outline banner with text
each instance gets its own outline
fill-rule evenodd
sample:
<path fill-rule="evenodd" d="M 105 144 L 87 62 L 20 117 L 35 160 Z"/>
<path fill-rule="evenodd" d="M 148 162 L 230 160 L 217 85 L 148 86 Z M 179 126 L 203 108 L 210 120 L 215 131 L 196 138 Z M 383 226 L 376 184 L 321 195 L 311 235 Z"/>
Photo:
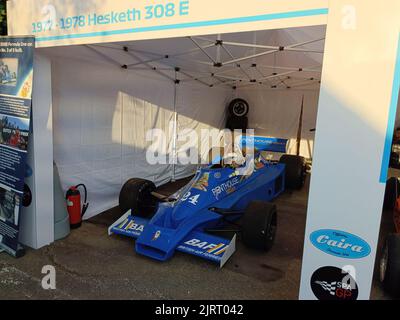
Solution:
<path fill-rule="evenodd" d="M 0 37 L 0 248 L 17 257 L 23 255 L 24 250 L 19 244 L 18 240 L 19 228 L 19 216 L 20 208 L 23 202 L 25 176 L 29 134 L 32 98 L 33 63 L 34 43 L 34 37 Z"/>
<path fill-rule="evenodd" d="M 327 24 L 326 18 L 328 11 L 328 0 L 310 0 L 304 1 L 282 0 L 247 0 L 245 6 L 241 1 L 221 0 L 156 0 L 84 0 L 7 0 L 8 31 L 9 35 L 32 34 L 36 36 L 36 47 L 42 47 L 61 46 L 79 44 L 87 44 L 176 37 L 195 35 L 231 32 L 233 25 L 236 32 Z"/>

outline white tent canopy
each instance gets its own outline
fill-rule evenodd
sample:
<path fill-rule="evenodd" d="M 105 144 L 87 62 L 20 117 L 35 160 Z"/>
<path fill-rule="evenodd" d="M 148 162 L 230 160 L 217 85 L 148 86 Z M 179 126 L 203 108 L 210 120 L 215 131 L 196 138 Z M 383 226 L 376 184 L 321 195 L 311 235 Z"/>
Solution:
<path fill-rule="evenodd" d="M 83 60 L 101 59 L 113 65 L 135 71 L 144 70 L 152 70 L 165 78 L 173 81 L 175 77 L 175 71 L 178 70 L 178 78 L 183 81 L 195 81 L 206 86 L 221 85 L 241 88 L 252 84 L 263 85 L 269 88 L 296 88 L 309 87 L 317 89 L 322 65 L 324 44 L 325 26 L 310 27 L 250 32 L 194 37 L 142 41 L 55 48 L 45 50 L 56 56 L 65 57 L 75 56 Z"/>
<path fill-rule="evenodd" d="M 79 183 L 85 183 L 89 191 L 89 200 L 92 204 L 86 218 L 101 212 L 117 204 L 119 190 L 124 181 L 131 177 L 147 178 L 161 184 L 175 178 L 181 178 L 192 174 L 195 166 L 181 165 L 152 165 L 150 170 L 146 158 L 146 150 L 152 143 L 146 140 L 147 131 L 156 127 L 170 132 L 167 152 L 170 156 L 174 149 L 174 123 L 176 123 L 176 151 L 185 153 L 188 149 L 201 147 L 196 142 L 180 141 L 180 135 L 183 129 L 193 129 L 200 134 L 200 129 L 223 128 L 225 124 L 225 107 L 233 97 L 244 97 L 250 103 L 249 127 L 256 129 L 257 134 L 286 138 L 290 139 L 289 152 L 294 152 L 302 97 L 304 96 L 304 118 L 301 154 L 308 158 L 312 158 L 313 134 L 308 131 L 315 127 L 324 44 L 325 26 L 310 27 L 181 38 L 38 49 L 52 59 L 54 148 L 54 158 L 59 167 L 63 188 Z"/>

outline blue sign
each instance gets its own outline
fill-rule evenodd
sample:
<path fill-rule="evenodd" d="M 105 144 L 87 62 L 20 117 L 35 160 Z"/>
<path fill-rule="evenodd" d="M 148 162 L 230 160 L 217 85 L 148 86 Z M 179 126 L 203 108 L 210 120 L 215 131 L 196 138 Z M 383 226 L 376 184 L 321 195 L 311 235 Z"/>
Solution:
<path fill-rule="evenodd" d="M 317 248 L 322 251 L 328 254 L 338 257 L 350 259 L 359 259 L 370 255 L 371 249 L 367 242 L 355 235 L 342 231 L 327 229 L 322 229 L 311 233 L 310 238 L 311 243 Z"/>
<path fill-rule="evenodd" d="M 241 141 L 241 145 L 243 146 L 250 145 L 254 145 L 254 148 L 260 151 L 265 151 L 282 153 L 286 153 L 286 150 L 288 141 L 287 139 L 270 137 L 254 136 L 242 136 Z"/>

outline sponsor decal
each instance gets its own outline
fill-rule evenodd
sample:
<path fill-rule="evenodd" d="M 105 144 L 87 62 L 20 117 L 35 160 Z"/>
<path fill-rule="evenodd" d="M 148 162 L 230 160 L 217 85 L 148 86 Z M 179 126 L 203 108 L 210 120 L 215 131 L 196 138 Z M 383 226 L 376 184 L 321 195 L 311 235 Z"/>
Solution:
<path fill-rule="evenodd" d="M 328 254 L 338 257 L 350 259 L 359 259 L 370 255 L 371 249 L 367 242 L 357 236 L 344 231 L 333 230 L 329 229 L 321 229 L 323 230 L 318 230 L 311 233 L 310 238 L 311 243 L 318 249 Z"/>
<path fill-rule="evenodd" d="M 339 301 L 350 300 L 357 300 L 359 291 L 358 286 L 354 278 L 347 272 L 342 269 L 336 267 L 330 266 L 326 266 L 316 270 L 313 274 L 310 281 L 311 288 L 315 296 L 320 300 L 335 300 Z"/>
<path fill-rule="evenodd" d="M 224 192 L 228 192 L 229 193 L 228 191 L 232 192 L 236 189 L 234 187 L 238 184 L 240 183 L 240 179 L 237 177 L 232 178 L 234 179 L 229 180 L 214 188 L 212 190 L 213 195 L 217 198 L 218 198 L 220 194 Z"/>
<path fill-rule="evenodd" d="M 254 145 L 255 149 L 258 150 L 266 150 L 285 153 L 288 140 L 286 139 L 277 138 L 269 137 L 263 137 L 251 136 L 249 137 L 242 137 L 242 144 L 248 145 L 249 144 Z"/>
<path fill-rule="evenodd" d="M 161 231 L 159 230 L 156 232 L 155 233 L 152 239 L 152 241 L 153 241 L 157 240 L 160 236 L 161 235 Z"/>
<path fill-rule="evenodd" d="M 207 190 L 209 179 L 209 174 L 210 173 L 206 172 L 193 184 L 193 188 L 196 189 L 207 192 Z"/>
<path fill-rule="evenodd" d="M 217 244 L 211 243 L 197 239 L 192 239 L 187 241 L 186 240 L 185 244 L 195 248 L 199 248 L 203 250 L 210 254 L 217 255 L 219 255 L 226 251 L 227 246 L 225 244 L 221 243 Z"/>
<path fill-rule="evenodd" d="M 135 222 L 136 221 L 127 219 L 118 226 L 118 228 L 124 230 L 128 232 L 130 231 L 143 232 L 144 228 L 144 225 L 135 223 Z"/>

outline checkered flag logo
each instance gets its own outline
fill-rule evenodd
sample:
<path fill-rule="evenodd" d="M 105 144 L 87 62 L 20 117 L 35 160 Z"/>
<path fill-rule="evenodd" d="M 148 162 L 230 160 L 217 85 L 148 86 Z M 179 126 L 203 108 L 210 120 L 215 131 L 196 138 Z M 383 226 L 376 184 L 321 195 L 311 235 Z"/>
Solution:
<path fill-rule="evenodd" d="M 329 292 L 330 295 L 335 295 L 336 286 L 337 282 L 332 282 L 328 283 L 327 281 L 316 281 L 315 283 L 321 286 L 324 290 Z"/>

